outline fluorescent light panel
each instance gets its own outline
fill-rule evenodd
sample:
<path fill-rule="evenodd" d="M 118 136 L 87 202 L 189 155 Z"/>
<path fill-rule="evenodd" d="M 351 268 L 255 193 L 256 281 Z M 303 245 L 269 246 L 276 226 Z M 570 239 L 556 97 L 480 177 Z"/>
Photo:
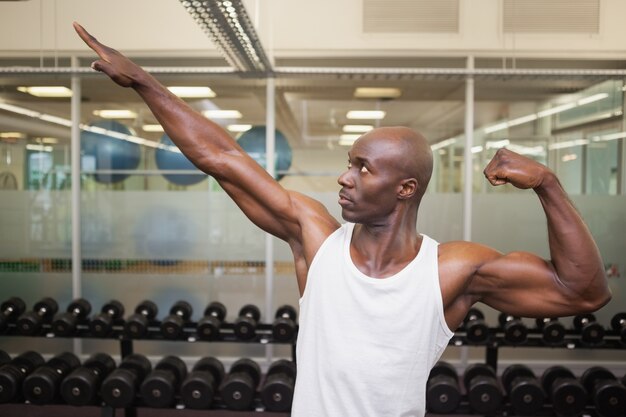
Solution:
<path fill-rule="evenodd" d="M 210 119 L 237 119 L 242 118 L 242 114 L 237 110 L 207 110 L 202 112 L 204 116 Z"/>
<path fill-rule="evenodd" d="M 164 132 L 164 131 L 163 127 L 159 124 L 146 124 L 142 126 L 142 130 L 146 132 Z"/>
<path fill-rule="evenodd" d="M 197 86 L 171 86 L 166 88 L 171 92 L 181 98 L 212 98 L 216 96 L 215 92 L 211 88 L 207 87 Z"/>
<path fill-rule="evenodd" d="M 94 115 L 104 118 L 113 119 L 133 119 L 137 117 L 137 113 L 130 110 L 121 109 L 117 110 L 111 109 L 107 109 L 105 110 L 97 110 L 93 111 Z"/>
<path fill-rule="evenodd" d="M 253 125 L 247 124 L 232 124 L 227 126 L 227 129 L 232 132 L 238 133 L 245 132 L 251 129 Z"/>
<path fill-rule="evenodd" d="M 374 110 L 352 110 L 348 111 L 346 117 L 349 119 L 362 119 L 379 120 L 384 118 L 386 114 L 386 111 Z"/>
<path fill-rule="evenodd" d="M 389 98 L 396 98 L 401 96 L 402 92 L 399 88 L 390 88 L 368 87 L 357 87 L 354 93 L 354 98 L 378 98 L 382 99 Z"/>
<path fill-rule="evenodd" d="M 343 128 L 343 132 L 350 133 L 364 133 L 368 132 L 373 129 L 373 125 L 344 125 Z"/>
<path fill-rule="evenodd" d="M 1 132 L 0 134 L 0 138 L 9 139 L 23 139 L 25 136 L 25 134 L 20 132 Z"/>
<path fill-rule="evenodd" d="M 66 87 L 62 86 L 17 86 L 18 91 L 22 92 L 38 97 L 44 97 L 48 98 L 55 97 L 72 97 L 72 91 Z"/>

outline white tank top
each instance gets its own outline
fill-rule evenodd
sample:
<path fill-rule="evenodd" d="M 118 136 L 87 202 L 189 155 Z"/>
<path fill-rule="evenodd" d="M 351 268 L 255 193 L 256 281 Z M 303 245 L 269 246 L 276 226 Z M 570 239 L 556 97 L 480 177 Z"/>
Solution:
<path fill-rule="evenodd" d="M 393 276 L 382 279 L 369 277 L 357 269 L 350 256 L 350 245 L 354 224 L 348 222 L 326 239 L 315 256 L 308 273 L 306 288 L 300 302 L 299 332 L 296 350 L 297 376 L 292 409 L 292 417 L 405 417 L 424 416 L 426 383 L 429 372 L 444 350 L 453 334 L 445 323 L 438 273 L 438 242 L 424 235 L 419 253 L 405 268 Z"/>

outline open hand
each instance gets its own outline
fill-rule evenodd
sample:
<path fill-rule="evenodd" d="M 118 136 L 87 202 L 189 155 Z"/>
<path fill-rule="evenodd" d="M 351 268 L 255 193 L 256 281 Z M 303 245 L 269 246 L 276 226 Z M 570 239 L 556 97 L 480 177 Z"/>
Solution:
<path fill-rule="evenodd" d="M 533 160 L 518 154 L 505 148 L 500 148 L 484 170 L 484 174 L 488 181 L 495 186 L 501 185 L 509 183 L 520 189 L 536 188 L 540 186 L 547 175 L 553 174 L 547 167 Z"/>
<path fill-rule="evenodd" d="M 141 68 L 116 50 L 101 43 L 89 33 L 79 24 L 75 22 L 73 24 L 74 28 L 83 41 L 93 50 L 97 53 L 100 59 L 93 62 L 91 67 L 96 70 L 104 73 L 110 77 L 114 82 L 123 87 L 132 87 L 135 82 L 137 74 L 141 72 Z"/>

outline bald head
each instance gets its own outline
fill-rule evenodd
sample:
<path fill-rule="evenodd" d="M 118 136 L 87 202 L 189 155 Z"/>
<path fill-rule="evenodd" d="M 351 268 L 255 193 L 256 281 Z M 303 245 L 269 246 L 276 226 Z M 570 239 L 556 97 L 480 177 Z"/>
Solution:
<path fill-rule="evenodd" d="M 379 151 L 383 153 L 385 158 L 388 158 L 400 175 L 405 178 L 415 178 L 418 183 L 417 190 L 415 196 L 418 203 L 425 192 L 431 176 L 433 168 L 433 158 L 431 149 L 425 137 L 418 132 L 406 127 L 380 127 L 372 130 L 362 136 L 358 141 L 375 142 Z"/>

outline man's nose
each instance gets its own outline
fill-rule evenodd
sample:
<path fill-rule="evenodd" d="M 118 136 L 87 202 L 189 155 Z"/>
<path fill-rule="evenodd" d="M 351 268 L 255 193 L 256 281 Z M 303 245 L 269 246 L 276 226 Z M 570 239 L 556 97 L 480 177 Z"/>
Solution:
<path fill-rule="evenodd" d="M 351 187 L 353 184 L 352 180 L 350 176 L 350 170 L 347 170 L 339 176 L 337 180 L 338 184 L 344 187 Z"/>

